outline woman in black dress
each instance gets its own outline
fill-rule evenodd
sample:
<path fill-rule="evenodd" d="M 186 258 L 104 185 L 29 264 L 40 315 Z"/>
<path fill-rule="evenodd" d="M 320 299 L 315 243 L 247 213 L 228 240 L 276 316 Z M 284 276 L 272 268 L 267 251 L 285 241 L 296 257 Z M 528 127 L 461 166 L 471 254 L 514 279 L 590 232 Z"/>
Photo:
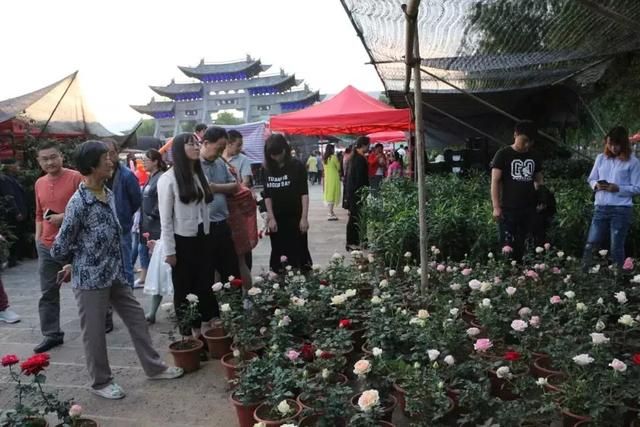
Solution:
<path fill-rule="evenodd" d="M 368 168 L 368 163 L 364 156 L 368 151 L 370 141 L 368 137 L 363 136 L 358 138 L 355 143 L 353 152 L 349 160 L 348 173 L 345 180 L 345 190 L 346 204 L 349 211 L 349 218 L 346 233 L 346 250 L 360 249 L 360 236 L 364 234 L 364 224 L 362 224 L 362 228 L 359 220 L 362 201 L 361 189 L 369 187 Z"/>
<path fill-rule="evenodd" d="M 264 195 L 272 249 L 270 259 L 270 268 L 275 272 L 280 272 L 285 264 L 282 257 L 286 257 L 286 263 L 297 269 L 304 271 L 309 271 L 313 263 L 308 249 L 307 232 L 309 227 L 308 218 L 308 207 L 309 203 L 307 173 L 303 164 L 291 156 L 291 149 L 283 136 L 278 134 L 274 134 L 268 138 L 265 144 L 265 180 Z"/>

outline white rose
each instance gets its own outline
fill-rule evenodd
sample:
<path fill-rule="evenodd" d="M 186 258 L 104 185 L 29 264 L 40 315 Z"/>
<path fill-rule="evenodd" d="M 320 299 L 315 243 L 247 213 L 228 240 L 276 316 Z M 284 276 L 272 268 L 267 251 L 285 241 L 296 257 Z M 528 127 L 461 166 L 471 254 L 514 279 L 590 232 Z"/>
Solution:
<path fill-rule="evenodd" d="M 265 328 L 264 326 L 260 328 L 259 331 L 261 335 L 264 335 L 267 331 L 268 330 L 266 326 Z"/>
<path fill-rule="evenodd" d="M 423 273 L 422 272 L 421 268 L 416 268 L 416 272 L 419 276 Z"/>
<path fill-rule="evenodd" d="M 276 290 L 278 290 L 280 288 L 280 284 L 278 283 L 274 283 L 273 285 L 273 289 Z"/>
<path fill-rule="evenodd" d="M 409 267 L 408 265 L 404 267 L 403 270 L 404 273 L 409 273 L 411 270 L 410 265 Z"/>
<path fill-rule="evenodd" d="M 482 284 L 479 280 L 475 279 L 471 279 L 473 280 L 469 281 L 468 286 L 473 290 L 480 290 L 482 286 Z"/>
<path fill-rule="evenodd" d="M 425 321 L 424 320 L 417 317 L 414 317 L 410 319 L 409 324 L 412 325 L 416 325 L 423 326 L 425 325 Z"/>
<path fill-rule="evenodd" d="M 512 377 L 509 367 L 505 366 L 500 366 L 496 371 L 496 376 L 499 378 L 504 379 L 508 379 Z"/>
<path fill-rule="evenodd" d="M 355 289 L 349 289 L 345 291 L 345 296 L 349 298 L 356 296 L 357 292 Z"/>
<path fill-rule="evenodd" d="M 373 296 L 371 299 L 371 303 L 375 305 L 379 304 L 383 301 L 382 300 L 379 296 Z"/>
<path fill-rule="evenodd" d="M 321 270 L 321 268 L 322 268 L 320 264 L 313 264 L 312 269 L 317 272 Z"/>
<path fill-rule="evenodd" d="M 289 316 L 286 315 L 279 321 L 278 326 L 282 327 L 284 326 L 288 326 L 291 322 L 291 318 L 290 320 Z"/>
<path fill-rule="evenodd" d="M 599 255 L 603 257 L 604 257 L 608 254 L 608 250 L 604 249 L 602 249 L 598 251 Z"/>
<path fill-rule="evenodd" d="M 282 314 L 282 310 L 280 309 L 275 309 L 274 311 L 274 315 L 276 316 L 280 316 Z"/>
<path fill-rule="evenodd" d="M 306 301 L 305 299 L 294 296 L 290 298 L 290 300 L 292 304 L 299 307 L 303 307 L 305 305 Z"/>
<path fill-rule="evenodd" d="M 599 299 L 598 297 L 597 304 L 602 305 L 604 303 L 603 298 L 600 297 Z"/>
<path fill-rule="evenodd" d="M 455 360 L 453 356 L 451 355 L 447 355 L 444 359 L 444 361 L 447 365 L 452 366 L 455 364 Z"/>
<path fill-rule="evenodd" d="M 427 350 L 428 358 L 429 356 L 430 361 L 434 361 L 439 357 L 440 353 L 438 350 L 434 349 L 429 349 L 431 350 Z"/>
<path fill-rule="evenodd" d="M 337 253 L 337 252 L 332 255 L 331 259 L 335 261 L 341 260 L 343 259 L 343 255 Z"/>
<path fill-rule="evenodd" d="M 424 309 L 422 309 L 418 311 L 417 317 L 420 319 L 426 319 L 430 317 L 430 315 L 428 311 Z"/>
<path fill-rule="evenodd" d="M 489 252 L 487 256 L 489 259 L 493 259 L 494 256 L 492 252 Z"/>
<path fill-rule="evenodd" d="M 594 359 L 587 354 L 581 354 L 572 358 L 573 361 L 580 366 L 584 366 L 588 365 L 594 361 Z"/>
<path fill-rule="evenodd" d="M 227 289 L 229 289 L 231 286 L 229 282 L 228 282 L 224 284 L 224 288 Z"/>
<path fill-rule="evenodd" d="M 482 307 L 488 308 L 491 307 L 491 300 L 488 298 L 484 298 L 481 303 Z"/>
<path fill-rule="evenodd" d="M 255 276 L 253 279 L 253 283 L 258 285 L 264 283 L 264 281 L 263 277 L 259 276 Z"/>
<path fill-rule="evenodd" d="M 191 293 L 186 296 L 187 301 L 192 304 L 198 303 L 199 301 L 198 297 L 194 294 L 191 294 Z"/>
<path fill-rule="evenodd" d="M 294 276 L 294 272 L 292 271 L 290 271 L 287 273 L 288 277 L 292 277 Z"/>
<path fill-rule="evenodd" d="M 236 349 L 234 351 L 233 349 L 233 353 L 232 351 L 234 357 L 236 358 L 240 357 L 241 353 L 240 350 Z"/>
<path fill-rule="evenodd" d="M 457 283 L 453 283 L 449 286 L 452 290 L 457 291 L 461 289 L 461 284 Z"/>
<path fill-rule="evenodd" d="M 558 258 L 563 258 L 565 254 L 563 251 L 559 251 L 557 254 Z"/>
<path fill-rule="evenodd" d="M 164 302 L 161 306 L 162 309 L 168 312 L 172 310 L 174 306 L 173 303 L 169 302 L 165 303 Z"/>
<path fill-rule="evenodd" d="M 517 261 L 516 260 L 512 260 L 511 263 L 512 266 L 516 266 L 517 265 Z"/>
<path fill-rule="evenodd" d="M 615 293 L 614 296 L 620 304 L 625 304 L 628 300 L 625 292 L 623 291 L 622 291 Z"/>
<path fill-rule="evenodd" d="M 627 367 L 627 365 L 623 362 L 622 361 L 617 359 L 618 358 L 614 358 L 610 364 L 609 362 L 609 366 L 613 368 L 614 370 L 618 372 L 622 372 L 626 371 Z"/>
<path fill-rule="evenodd" d="M 459 309 L 457 308 L 451 308 L 449 312 L 451 316 L 455 316 L 454 317 L 458 315 L 459 311 Z"/>
<path fill-rule="evenodd" d="M 480 289 L 480 292 L 485 293 L 491 290 L 492 288 L 492 287 L 491 283 L 487 282 L 482 282 Z"/>
<path fill-rule="evenodd" d="M 575 292 L 571 291 L 568 291 L 564 292 L 564 295 L 569 299 L 573 299 L 575 296 Z"/>
<path fill-rule="evenodd" d="M 518 312 L 518 313 L 521 318 L 525 318 L 531 315 L 532 312 L 530 308 L 528 307 L 522 307 Z"/>
<path fill-rule="evenodd" d="M 344 303 L 347 299 L 346 295 L 342 294 L 341 294 L 331 297 L 331 305 L 340 305 Z"/>
<path fill-rule="evenodd" d="M 384 279 L 380 281 L 379 286 L 381 288 L 386 288 L 388 285 L 388 281 L 385 279 Z"/>
<path fill-rule="evenodd" d="M 330 372 L 327 368 L 324 368 L 322 371 L 321 375 L 323 379 L 325 379 L 329 378 L 331 373 Z"/>
<path fill-rule="evenodd" d="M 600 332 L 600 331 L 604 330 L 606 326 L 604 322 L 600 320 L 598 320 L 595 326 L 596 331 Z"/>
<path fill-rule="evenodd" d="M 228 277 L 228 282 L 231 282 L 236 278 L 232 275 Z"/>
<path fill-rule="evenodd" d="M 373 356 L 377 357 L 381 355 L 383 352 L 383 350 L 381 348 L 375 347 L 372 350 L 372 352 Z"/>
<path fill-rule="evenodd" d="M 505 289 L 505 290 L 508 295 L 511 296 L 515 294 L 517 290 L 517 288 L 510 286 Z"/>
<path fill-rule="evenodd" d="M 576 310 L 580 312 L 583 312 L 587 310 L 587 308 L 586 304 L 582 303 L 583 302 L 578 302 L 576 305 Z"/>
<path fill-rule="evenodd" d="M 216 282 L 213 286 L 212 284 L 212 289 L 214 292 L 218 292 L 223 289 L 223 285 L 224 286 L 221 282 Z"/>
<path fill-rule="evenodd" d="M 595 345 L 600 345 L 609 343 L 610 339 L 607 337 L 602 333 L 591 333 L 590 335 L 592 340 L 592 344 Z"/>
<path fill-rule="evenodd" d="M 625 314 L 618 319 L 618 323 L 620 323 L 626 326 L 632 326 L 636 323 L 632 317 L 631 315 Z"/>
<path fill-rule="evenodd" d="M 318 349 L 315 352 L 315 356 L 319 358 L 319 356 L 320 358 L 322 354 L 322 350 Z"/>
<path fill-rule="evenodd" d="M 523 332 L 528 327 L 528 323 L 527 322 L 520 319 L 516 319 L 511 322 L 511 328 L 516 331 L 519 332 Z"/>
<path fill-rule="evenodd" d="M 354 368 L 353 370 L 354 374 L 359 375 L 357 376 L 362 376 L 370 372 L 371 370 L 371 364 L 368 360 L 362 359 L 361 359 L 354 364 Z"/>
<path fill-rule="evenodd" d="M 292 271 L 292 267 L 291 265 L 287 265 L 285 268 L 286 271 Z"/>
<path fill-rule="evenodd" d="M 390 277 L 394 277 L 396 274 L 397 273 L 396 270 L 389 270 L 389 275 Z"/>
<path fill-rule="evenodd" d="M 471 337 L 478 335 L 480 333 L 480 329 L 479 329 L 475 327 L 471 327 L 466 330 L 466 334 Z"/>
<path fill-rule="evenodd" d="M 375 258 L 373 254 L 368 254 L 368 261 L 369 263 L 373 263 L 375 260 Z"/>
<path fill-rule="evenodd" d="M 539 377 L 536 382 L 537 385 L 542 386 L 548 385 L 548 381 L 547 379 L 543 377 Z"/>
<path fill-rule="evenodd" d="M 536 247 L 535 250 L 536 253 L 539 254 L 544 252 L 544 248 L 542 247 Z"/>
<path fill-rule="evenodd" d="M 247 291 L 248 295 L 253 296 L 263 293 L 261 289 L 256 287 L 252 287 Z"/>
<path fill-rule="evenodd" d="M 407 251 L 404 255 L 405 258 L 410 258 L 412 257 L 412 253 L 408 251 L 408 253 Z"/>
<path fill-rule="evenodd" d="M 640 274 L 636 275 L 635 274 L 632 280 L 631 278 L 631 282 L 634 283 L 640 283 Z"/>
<path fill-rule="evenodd" d="M 379 309 L 379 310 L 381 313 L 385 313 L 386 312 L 386 308 L 384 306 Z"/>
<path fill-rule="evenodd" d="M 288 414 L 291 412 L 291 408 L 287 401 L 285 400 L 283 400 L 277 405 L 277 409 L 283 416 Z"/>
<path fill-rule="evenodd" d="M 253 425 L 253 427 L 266 427 L 266 424 L 263 422 L 258 422 Z"/>
<path fill-rule="evenodd" d="M 370 389 L 363 392 L 360 396 L 358 400 L 358 405 L 360 409 L 364 412 L 369 412 L 375 407 L 379 404 L 380 400 L 378 391 L 374 389 Z"/>
<path fill-rule="evenodd" d="M 231 310 L 231 308 L 229 304 L 227 303 L 220 305 L 220 311 L 223 312 L 230 312 Z"/>

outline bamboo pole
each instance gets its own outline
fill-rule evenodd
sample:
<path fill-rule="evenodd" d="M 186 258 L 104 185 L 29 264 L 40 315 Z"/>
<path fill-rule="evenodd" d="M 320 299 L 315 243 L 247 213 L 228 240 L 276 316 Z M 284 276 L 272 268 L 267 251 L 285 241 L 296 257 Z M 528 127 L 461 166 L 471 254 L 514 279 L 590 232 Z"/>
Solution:
<path fill-rule="evenodd" d="M 415 144 L 416 175 L 418 191 L 419 232 L 420 238 L 419 245 L 421 274 L 420 279 L 420 291 L 423 296 L 429 287 L 427 269 L 428 263 L 426 213 L 426 190 L 424 156 L 425 151 L 424 134 L 424 124 L 422 110 L 423 105 L 422 98 L 419 42 L 417 22 L 420 0 L 409 0 L 408 4 L 403 8 L 406 16 L 406 53 L 407 75 L 405 81 L 405 89 L 407 93 L 410 87 L 411 71 L 413 71 L 414 87 Z"/>

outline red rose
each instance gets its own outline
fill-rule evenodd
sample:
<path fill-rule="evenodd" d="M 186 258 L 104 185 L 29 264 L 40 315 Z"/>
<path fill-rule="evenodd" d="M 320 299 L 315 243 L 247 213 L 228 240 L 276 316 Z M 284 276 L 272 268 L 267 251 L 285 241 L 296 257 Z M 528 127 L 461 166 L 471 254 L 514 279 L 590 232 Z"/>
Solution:
<path fill-rule="evenodd" d="M 347 319 L 341 319 L 339 323 L 339 328 L 343 328 L 347 329 L 350 328 L 351 324 L 352 324 L 351 320 Z"/>
<path fill-rule="evenodd" d="M 328 284 L 328 281 L 323 279 L 319 281 L 320 285 L 325 286 L 329 285 Z"/>
<path fill-rule="evenodd" d="M 633 363 L 637 365 L 640 365 L 640 353 L 637 353 L 633 355 L 632 358 Z"/>
<path fill-rule="evenodd" d="M 242 280 L 239 278 L 234 278 L 230 283 L 232 287 L 237 288 L 241 288 L 243 284 Z"/>
<path fill-rule="evenodd" d="M 302 357 L 305 361 L 309 361 L 313 360 L 314 354 L 314 349 L 313 345 L 309 343 L 305 343 L 302 347 L 300 353 Z"/>
<path fill-rule="evenodd" d="M 332 353 L 324 351 L 322 351 L 320 356 L 322 360 L 323 359 L 327 360 L 330 359 L 331 359 L 335 356 Z"/>
<path fill-rule="evenodd" d="M 36 375 L 43 371 L 49 364 L 49 356 L 46 352 L 32 356 L 20 365 L 22 372 L 27 375 Z"/>
<path fill-rule="evenodd" d="M 19 363 L 19 359 L 16 355 L 10 354 L 11 355 L 6 355 L 2 357 L 1 361 L 1 365 L 4 367 L 11 366 L 16 364 Z"/>
<path fill-rule="evenodd" d="M 517 352 L 513 351 L 508 351 L 503 355 L 504 360 L 511 361 L 516 361 L 520 359 L 521 358 L 521 354 Z"/>

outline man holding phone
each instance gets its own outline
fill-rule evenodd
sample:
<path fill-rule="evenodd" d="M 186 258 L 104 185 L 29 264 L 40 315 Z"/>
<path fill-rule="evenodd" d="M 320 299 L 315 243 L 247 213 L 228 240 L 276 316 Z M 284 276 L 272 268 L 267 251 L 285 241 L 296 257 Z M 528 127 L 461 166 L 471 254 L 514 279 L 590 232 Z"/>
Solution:
<path fill-rule="evenodd" d="M 45 352 L 63 343 L 64 334 L 60 327 L 60 298 L 59 289 L 61 278 L 57 273 L 63 269 L 63 264 L 53 259 L 50 253 L 50 249 L 64 217 L 64 213 L 67 203 L 78 187 L 82 180 L 82 176 L 76 171 L 63 167 L 63 157 L 58 145 L 52 141 L 46 141 L 38 147 L 37 159 L 40 166 L 46 175 L 39 178 L 35 184 L 35 202 L 36 206 L 35 225 L 35 237 L 39 262 L 39 271 L 41 290 L 41 297 L 39 301 L 39 312 L 41 331 L 44 337 L 43 341 L 33 349 L 35 353 Z"/>

